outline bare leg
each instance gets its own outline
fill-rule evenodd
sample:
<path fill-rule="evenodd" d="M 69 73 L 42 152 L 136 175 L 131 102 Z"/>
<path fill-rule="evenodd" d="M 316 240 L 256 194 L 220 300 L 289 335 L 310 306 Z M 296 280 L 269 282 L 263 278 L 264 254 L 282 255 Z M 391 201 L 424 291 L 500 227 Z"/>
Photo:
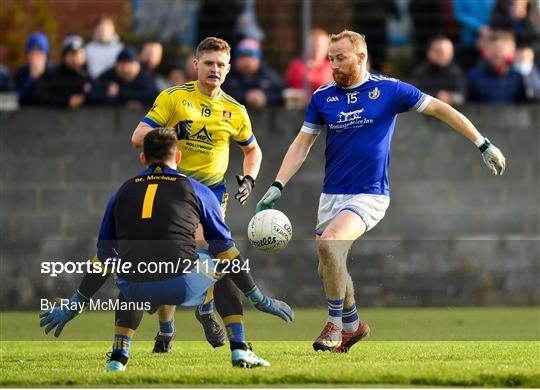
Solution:
<path fill-rule="evenodd" d="M 351 277 L 347 270 L 346 281 L 346 289 L 344 305 L 345 308 L 355 305 L 354 288 L 353 282 Z"/>
<path fill-rule="evenodd" d="M 329 316 L 325 327 L 313 345 L 315 350 L 323 350 L 337 351 L 342 342 L 342 314 L 345 301 L 350 305 L 354 305 L 354 288 L 352 280 L 347 270 L 347 256 L 352 243 L 366 232 L 366 226 L 359 216 L 351 211 L 345 210 L 339 213 L 316 241 L 319 261 L 318 272 L 322 279 L 325 293 L 328 300 Z"/>
<path fill-rule="evenodd" d="M 176 308 L 176 306 L 172 305 L 164 305 L 160 306 L 157 312 L 158 314 L 159 321 L 164 322 L 168 322 L 174 320 L 174 316 Z"/>
<path fill-rule="evenodd" d="M 347 288 L 350 288 L 349 297 L 353 296 L 354 290 L 352 281 L 347 271 L 347 254 L 354 241 L 363 235 L 366 230 L 366 226 L 359 216 L 348 210 L 340 212 L 337 216 L 317 240 L 317 247 L 319 259 L 319 270 L 322 271 L 323 283 L 326 295 L 328 299 L 342 299 L 346 297 Z"/>
<path fill-rule="evenodd" d="M 354 287 L 352 279 L 347 269 L 346 270 L 346 285 L 345 296 L 344 307 L 350 307 L 355 304 L 354 291 Z M 319 262 L 317 271 L 320 278 L 324 281 L 324 272 L 325 268 L 320 260 Z M 317 236 L 315 240 L 319 240 L 319 236 Z"/>

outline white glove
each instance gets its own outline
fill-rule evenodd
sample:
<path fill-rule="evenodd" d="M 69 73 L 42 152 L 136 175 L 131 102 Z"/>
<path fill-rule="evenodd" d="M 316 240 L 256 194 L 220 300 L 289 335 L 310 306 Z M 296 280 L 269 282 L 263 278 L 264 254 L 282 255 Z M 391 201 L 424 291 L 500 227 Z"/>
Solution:
<path fill-rule="evenodd" d="M 497 147 L 491 144 L 489 140 L 485 138 L 484 142 L 479 148 L 482 153 L 482 156 L 485 163 L 494 175 L 501 175 L 504 173 L 506 164 L 504 155 L 502 153 Z"/>

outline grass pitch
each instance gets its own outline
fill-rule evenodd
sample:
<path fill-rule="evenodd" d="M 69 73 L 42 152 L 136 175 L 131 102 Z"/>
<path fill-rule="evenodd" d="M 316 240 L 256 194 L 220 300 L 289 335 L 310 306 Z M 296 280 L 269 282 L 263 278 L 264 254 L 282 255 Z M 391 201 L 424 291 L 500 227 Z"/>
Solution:
<path fill-rule="evenodd" d="M 161 386 L 357 386 L 392 385 L 526 387 L 540 387 L 539 308 L 505 309 L 470 308 L 466 309 L 367 309 L 360 312 L 373 329 L 373 337 L 356 345 L 348 354 L 314 353 L 310 344 L 322 327 L 325 316 L 325 310 L 298 310 L 295 324 L 286 324 L 258 312 L 246 312 L 247 337 L 253 342 L 255 352 L 271 362 L 272 367 L 246 370 L 231 367 L 228 346 L 214 350 L 203 341 L 184 341 L 203 338 L 190 310 L 179 312 L 176 318 L 178 338 L 171 353 L 162 355 L 152 354 L 150 337 L 157 328 L 155 316 L 143 318 L 143 326 L 133 342 L 127 371 L 123 373 L 105 373 L 105 353 L 109 351 L 112 339 L 112 313 L 85 313 L 68 324 L 64 330 L 67 342 L 41 336 L 36 313 L 2 313 L 1 322 L 2 331 L 0 381 L 1 386 Z M 75 341 L 78 335 L 84 335 L 86 339 Z"/>

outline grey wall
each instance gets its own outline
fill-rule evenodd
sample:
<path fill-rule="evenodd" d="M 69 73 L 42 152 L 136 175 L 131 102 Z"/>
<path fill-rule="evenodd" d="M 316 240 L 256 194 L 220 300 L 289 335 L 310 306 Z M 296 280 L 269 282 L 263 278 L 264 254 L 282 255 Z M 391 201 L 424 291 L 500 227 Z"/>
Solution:
<path fill-rule="evenodd" d="M 353 247 L 349 268 L 355 280 L 360 301 L 365 305 L 540 304 L 539 277 L 540 144 L 539 139 L 540 107 L 469 106 L 463 111 L 506 155 L 508 167 L 504 177 L 493 177 L 484 165 L 480 154 L 468 141 L 437 121 L 415 113 L 401 114 L 394 135 L 391 174 L 392 200 L 385 219 Z M 104 207 L 113 190 L 140 169 L 137 160 L 138 152 L 131 147 L 130 135 L 144 112 L 107 109 L 88 109 L 76 111 L 32 110 L 1 114 L 0 191 L 1 198 L 0 227 L 1 237 L 2 307 L 37 308 L 36 298 L 68 293 L 80 277 L 49 278 L 39 274 L 39 262 L 53 258 L 66 260 L 69 255 L 83 260 L 93 255 L 95 239 Z M 303 112 L 279 110 L 250 112 L 255 132 L 264 154 L 263 166 L 252 197 L 244 208 L 230 197 L 227 220 L 235 236 L 252 262 L 253 272 L 264 288 L 295 303 L 324 304 L 321 285 L 316 275 L 316 256 L 312 239 L 324 163 L 324 140 L 321 136 L 301 170 L 287 187 L 278 206 L 292 221 L 295 240 L 278 256 L 259 255 L 243 241 L 245 229 L 256 203 L 277 172 L 281 159 L 302 123 Z M 230 193 L 236 190 L 234 175 L 241 172 L 241 151 L 233 145 L 229 173 Z"/>

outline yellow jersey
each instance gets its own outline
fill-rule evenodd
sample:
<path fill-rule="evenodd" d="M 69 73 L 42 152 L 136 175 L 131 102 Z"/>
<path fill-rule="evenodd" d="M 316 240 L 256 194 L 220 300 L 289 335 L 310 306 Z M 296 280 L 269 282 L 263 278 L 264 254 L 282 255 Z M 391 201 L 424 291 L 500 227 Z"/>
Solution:
<path fill-rule="evenodd" d="M 242 146 L 248 145 L 254 141 L 254 137 L 249 117 L 244 106 L 221 90 L 216 97 L 212 97 L 202 94 L 198 87 L 198 82 L 194 81 L 168 88 L 159 94 L 143 121 L 154 128 L 159 127 L 173 128 L 180 120 L 192 120 L 190 140 L 179 140 L 179 149 L 182 153 L 182 158 L 178 168 L 182 172 L 208 186 L 215 185 L 223 181 L 229 162 L 229 147 L 231 138 Z"/>

